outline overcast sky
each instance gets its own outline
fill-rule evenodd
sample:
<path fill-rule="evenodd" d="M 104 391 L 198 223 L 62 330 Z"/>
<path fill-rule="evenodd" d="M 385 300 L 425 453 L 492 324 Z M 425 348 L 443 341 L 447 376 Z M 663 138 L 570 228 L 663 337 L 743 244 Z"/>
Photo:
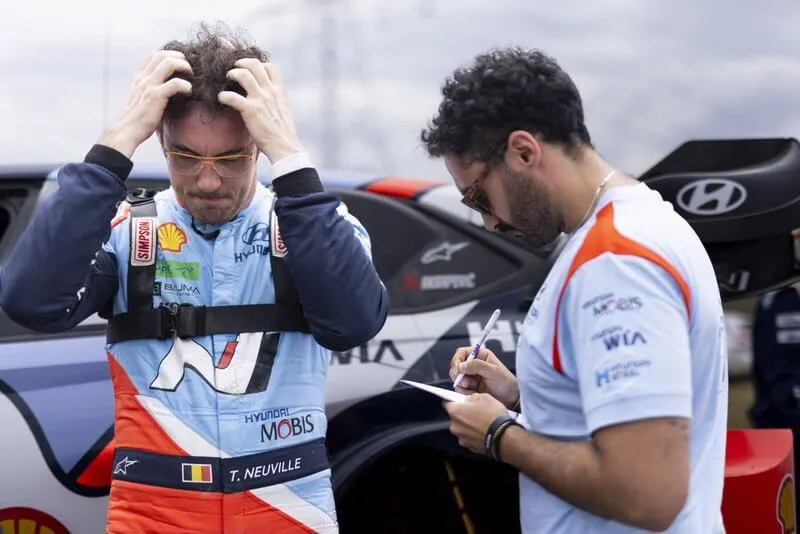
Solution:
<path fill-rule="evenodd" d="M 589 0 L 558 3 L 538 0 L 236 0 L 141 0 L 122 2 L 91 0 L 1 0 L 0 5 L 0 163 L 61 162 L 80 159 L 122 107 L 130 79 L 144 56 L 174 38 L 183 38 L 197 20 L 220 20 L 246 28 L 269 51 L 283 72 L 301 137 L 318 164 L 369 172 L 447 178 L 441 162 L 428 160 L 419 145 L 418 132 L 437 108 L 441 81 L 456 67 L 492 46 L 518 45 L 540 48 L 556 57 L 575 80 L 583 96 L 588 126 L 598 148 L 614 164 L 638 175 L 679 144 L 693 137 L 800 136 L 800 3 L 788 0 L 739 1 L 707 0 Z M 320 13 L 326 8 L 335 16 L 331 41 L 338 51 L 338 90 L 322 84 L 323 44 Z M 325 161 L 321 135 L 325 124 L 319 108 L 323 98 L 335 98 L 337 114 L 329 124 L 339 135 L 339 162 Z M 135 163 L 163 161 L 153 137 L 134 154 Z M 106 31 L 108 38 L 108 69 L 103 68 Z"/>

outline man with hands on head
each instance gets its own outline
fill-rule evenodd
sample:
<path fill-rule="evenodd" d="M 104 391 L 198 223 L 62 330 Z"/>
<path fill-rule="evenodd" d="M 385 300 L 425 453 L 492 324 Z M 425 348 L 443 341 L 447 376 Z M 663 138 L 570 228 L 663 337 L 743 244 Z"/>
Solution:
<path fill-rule="evenodd" d="M 47 197 L 0 272 L 0 304 L 14 321 L 43 333 L 69 330 L 96 312 L 108 319 L 107 355 L 115 396 L 115 453 L 106 532 L 336 532 L 338 528 L 326 451 L 325 383 L 331 350 L 346 350 L 370 340 L 382 327 L 388 312 L 387 293 L 373 266 L 368 233 L 335 196 L 326 192 L 296 132 L 279 72 L 261 49 L 219 27 L 202 26 L 192 40 L 171 42 L 144 62 L 132 81 L 130 94 L 121 115 L 80 163 L 67 164 L 58 171 L 58 191 Z M 171 188 L 154 194 L 125 194 L 134 151 L 155 132 L 166 158 Z M 257 160 L 261 153 L 270 160 L 274 192 L 257 182 Z"/>
<path fill-rule="evenodd" d="M 508 233 L 541 250 L 561 238 L 560 250 L 521 327 L 516 356 L 516 377 L 486 348 L 468 362 L 469 346 L 458 350 L 452 359 L 450 377 L 465 373 L 456 391 L 470 394 L 467 402 L 445 404 L 453 432 L 461 445 L 519 469 L 521 526 L 525 533 L 627 533 L 657 531 L 686 534 L 724 532 L 721 514 L 727 410 L 727 356 L 721 300 L 711 260 L 692 229 L 657 192 L 616 170 L 594 150 L 584 120 L 580 94 L 570 78 L 553 59 L 539 51 L 510 48 L 482 54 L 446 81 L 439 113 L 421 136 L 431 156 L 441 156 L 468 206 L 481 214 L 486 229 Z M 521 412 L 512 418 L 508 409 Z"/>

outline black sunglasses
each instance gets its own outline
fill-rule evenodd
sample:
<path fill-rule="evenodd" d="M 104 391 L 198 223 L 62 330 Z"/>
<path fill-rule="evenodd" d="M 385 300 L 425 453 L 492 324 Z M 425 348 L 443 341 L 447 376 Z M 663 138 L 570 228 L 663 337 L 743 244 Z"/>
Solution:
<path fill-rule="evenodd" d="M 485 215 L 492 215 L 492 212 L 488 198 L 483 190 L 478 184 L 482 180 L 482 176 L 476 180 L 468 187 L 463 192 L 461 202 L 466 206 Z"/>

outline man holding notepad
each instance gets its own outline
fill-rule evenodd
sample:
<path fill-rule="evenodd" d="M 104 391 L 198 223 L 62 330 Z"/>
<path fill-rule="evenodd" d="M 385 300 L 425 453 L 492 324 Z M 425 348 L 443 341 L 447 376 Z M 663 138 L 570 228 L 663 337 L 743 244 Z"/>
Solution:
<path fill-rule="evenodd" d="M 615 169 L 595 151 L 584 122 L 581 98 L 572 80 L 553 59 L 538 51 L 508 49 L 482 54 L 446 81 L 438 114 L 421 136 L 430 156 L 442 157 L 467 206 L 481 213 L 486 229 L 508 233 L 541 250 L 559 242 L 559 255 L 530 308 L 522 328 L 517 352 L 516 377 L 488 350 L 481 347 L 474 359 L 467 359 L 472 347 L 460 348 L 452 358 L 450 377 L 459 381 L 455 391 L 469 395 L 467 402 L 446 402 L 452 431 L 462 446 L 510 464 L 519 470 L 521 523 L 524 533 L 626 533 L 656 531 L 711 534 L 724 532 L 721 513 L 728 391 L 727 360 L 722 305 L 710 259 L 693 230 L 656 191 Z M 509 408 L 522 413 L 516 419 L 508 414 Z"/>

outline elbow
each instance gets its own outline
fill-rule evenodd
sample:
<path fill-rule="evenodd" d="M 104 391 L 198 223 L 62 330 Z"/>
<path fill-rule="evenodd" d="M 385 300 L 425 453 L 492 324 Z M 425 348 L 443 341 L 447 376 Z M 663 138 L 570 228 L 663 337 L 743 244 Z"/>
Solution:
<path fill-rule="evenodd" d="M 688 481 L 686 486 L 652 493 L 648 499 L 635 499 L 636 505 L 627 507 L 627 516 L 625 522 L 635 527 L 654 532 L 663 532 L 669 529 L 683 510 L 688 494 Z"/>
<path fill-rule="evenodd" d="M 389 312 L 388 295 L 385 289 L 381 286 L 379 298 L 374 306 L 365 306 L 351 312 L 346 323 L 337 328 L 316 332 L 315 337 L 320 345 L 335 352 L 343 352 L 365 344 L 377 336 L 384 326 L 388 317 Z"/>
<path fill-rule="evenodd" d="M 31 313 L 31 307 L 28 299 L 21 298 L 21 295 L 16 295 L 10 284 L 2 284 L 0 287 L 0 307 L 9 319 L 23 327 L 30 328 L 29 325 L 35 322 L 35 315 Z"/>
<path fill-rule="evenodd" d="M 57 318 L 54 314 L 48 313 L 42 313 L 41 309 L 35 305 L 30 298 L 26 298 L 22 295 L 18 295 L 14 292 L 8 290 L 8 286 L 0 287 L 0 308 L 11 321 L 24 328 L 40 333 L 57 333 L 65 330 L 62 326 L 63 320 L 66 313 L 59 313 Z"/>
<path fill-rule="evenodd" d="M 64 327 L 64 321 L 59 318 L 45 317 L 26 306 L 20 306 L 8 302 L 0 301 L 0 306 L 8 318 L 16 324 L 22 327 L 35 332 L 44 334 L 59 333 L 67 330 L 68 328 Z"/>

